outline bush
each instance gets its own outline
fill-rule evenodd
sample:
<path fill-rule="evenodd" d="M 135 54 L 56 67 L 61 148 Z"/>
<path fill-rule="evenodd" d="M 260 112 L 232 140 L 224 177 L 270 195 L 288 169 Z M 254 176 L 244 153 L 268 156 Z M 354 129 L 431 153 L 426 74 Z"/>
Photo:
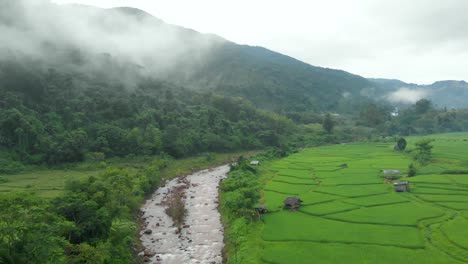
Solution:
<path fill-rule="evenodd" d="M 24 168 L 24 166 L 22 163 L 10 160 L 4 159 L 0 159 L 0 173 L 5 174 L 12 174 L 21 172 Z"/>
<path fill-rule="evenodd" d="M 394 149 L 398 151 L 403 151 L 405 150 L 407 145 L 407 141 L 403 138 L 399 138 L 397 142 L 397 144 Z"/>
<path fill-rule="evenodd" d="M 415 176 L 417 172 L 415 167 L 413 163 L 411 163 L 408 168 L 408 176 L 411 177 Z"/>
<path fill-rule="evenodd" d="M 102 152 L 91 152 L 86 154 L 86 159 L 93 162 L 97 162 L 105 160 L 105 154 Z"/>

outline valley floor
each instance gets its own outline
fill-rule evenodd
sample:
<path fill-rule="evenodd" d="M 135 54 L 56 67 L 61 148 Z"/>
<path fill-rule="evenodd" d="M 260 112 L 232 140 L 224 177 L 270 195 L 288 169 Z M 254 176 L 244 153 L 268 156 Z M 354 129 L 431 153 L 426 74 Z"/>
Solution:
<path fill-rule="evenodd" d="M 393 151 L 393 143 L 352 143 L 306 149 L 287 158 L 264 165 L 260 173 L 264 180 L 263 201 L 269 212 L 262 216 L 262 222 L 253 224 L 255 232 L 251 232 L 249 240 L 258 242 L 257 259 L 241 254 L 239 263 L 256 262 L 275 263 L 468 263 L 468 159 L 468 134 L 458 133 L 429 136 L 434 139 L 433 160 L 428 166 L 418 166 L 418 174 L 413 177 L 405 177 L 409 164 L 413 162 L 411 154 Z M 402 171 L 403 177 L 398 181 L 410 181 L 410 192 L 397 193 L 390 182 L 384 179 L 379 170 L 396 169 Z M 283 200 L 290 196 L 298 197 L 304 202 L 296 212 L 283 209 Z M 419 138 L 410 138 L 408 144 L 410 149 Z"/>

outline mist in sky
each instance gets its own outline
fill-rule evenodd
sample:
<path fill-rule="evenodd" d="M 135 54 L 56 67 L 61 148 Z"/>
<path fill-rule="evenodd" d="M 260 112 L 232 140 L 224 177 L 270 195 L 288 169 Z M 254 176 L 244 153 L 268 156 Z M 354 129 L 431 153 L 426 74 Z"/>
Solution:
<path fill-rule="evenodd" d="M 387 100 L 394 103 L 402 103 L 413 104 L 417 102 L 419 100 L 425 98 L 429 95 L 429 91 L 421 89 L 412 89 L 404 87 L 402 88 L 401 88 L 396 91 L 392 92 L 387 95 Z"/>
<path fill-rule="evenodd" d="M 249 1 L 245 0 L 233 1 L 203 0 L 198 1 L 122 0 L 52 0 L 57 3 L 80 3 L 103 7 L 130 6 L 140 8 L 167 22 L 190 28 L 206 33 L 214 33 L 237 43 L 262 46 L 297 58 L 313 65 L 341 69 L 367 77 L 393 78 L 416 83 L 431 83 L 437 80 L 455 79 L 453 80 L 468 80 L 468 49 L 464 48 L 468 45 L 468 1 L 462 0 L 351 0 L 315 0 L 269 1 L 265 0 Z"/>
<path fill-rule="evenodd" d="M 100 71 L 106 74 L 134 73 L 128 67 L 132 67 L 140 74 L 145 73 L 154 77 L 163 77 L 182 64 L 186 65 L 185 58 L 190 57 L 190 61 L 196 65 L 197 60 L 204 61 L 211 48 L 218 43 L 224 42 L 223 39 L 208 35 L 201 35 L 189 30 L 168 25 L 145 12 L 131 8 L 104 9 L 87 6 L 68 5 L 64 6 L 54 4 L 47 0 L 0 0 L 0 35 L 2 39 L 0 43 L 0 59 L 5 59 L 12 56 L 25 56 L 31 59 L 46 61 L 64 67 L 72 67 L 76 70 L 80 69 L 84 72 Z M 117 66 L 125 70 L 115 71 Z M 122 80 L 126 76 L 115 76 Z M 63 63 L 70 61 L 74 63 Z"/>

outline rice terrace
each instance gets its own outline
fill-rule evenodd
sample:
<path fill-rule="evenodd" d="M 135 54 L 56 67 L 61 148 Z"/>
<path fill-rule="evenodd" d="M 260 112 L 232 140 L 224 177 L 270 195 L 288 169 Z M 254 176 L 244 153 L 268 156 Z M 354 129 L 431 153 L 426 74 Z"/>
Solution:
<path fill-rule="evenodd" d="M 264 165 L 261 174 L 266 180 L 263 192 L 263 202 L 269 212 L 262 216 L 261 238 L 260 245 L 261 260 L 265 263 L 341 263 L 350 263 L 468 263 L 468 177 L 466 169 L 468 165 L 468 133 L 456 133 L 429 136 L 433 141 L 433 159 L 428 165 L 418 167 L 417 176 L 407 177 L 408 166 L 412 161 L 412 154 L 393 150 L 394 143 L 350 143 L 305 149 L 286 158 Z M 402 178 L 396 181 L 410 181 L 410 192 L 396 192 L 391 181 L 385 179 L 380 171 L 384 169 L 393 169 L 402 171 Z M 283 200 L 289 196 L 297 197 L 302 200 L 301 207 L 294 211 L 283 209 Z M 407 138 L 409 152 L 420 137 Z"/>

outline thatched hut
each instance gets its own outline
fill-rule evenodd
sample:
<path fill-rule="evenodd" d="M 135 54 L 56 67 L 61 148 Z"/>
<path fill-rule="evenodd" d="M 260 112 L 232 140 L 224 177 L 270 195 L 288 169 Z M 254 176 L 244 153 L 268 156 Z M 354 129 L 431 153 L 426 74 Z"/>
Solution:
<path fill-rule="evenodd" d="M 409 182 L 407 181 L 403 182 L 395 182 L 393 185 L 395 189 L 395 191 L 400 192 L 405 192 L 409 191 Z"/>
<path fill-rule="evenodd" d="M 291 210 L 295 210 L 299 208 L 301 204 L 302 200 L 296 197 L 289 197 L 284 200 L 284 207 L 287 209 Z"/>
<path fill-rule="evenodd" d="M 401 174 L 400 170 L 390 169 L 386 169 L 388 170 L 382 170 L 382 171 L 384 178 L 389 179 L 398 179 L 401 175 Z"/>

